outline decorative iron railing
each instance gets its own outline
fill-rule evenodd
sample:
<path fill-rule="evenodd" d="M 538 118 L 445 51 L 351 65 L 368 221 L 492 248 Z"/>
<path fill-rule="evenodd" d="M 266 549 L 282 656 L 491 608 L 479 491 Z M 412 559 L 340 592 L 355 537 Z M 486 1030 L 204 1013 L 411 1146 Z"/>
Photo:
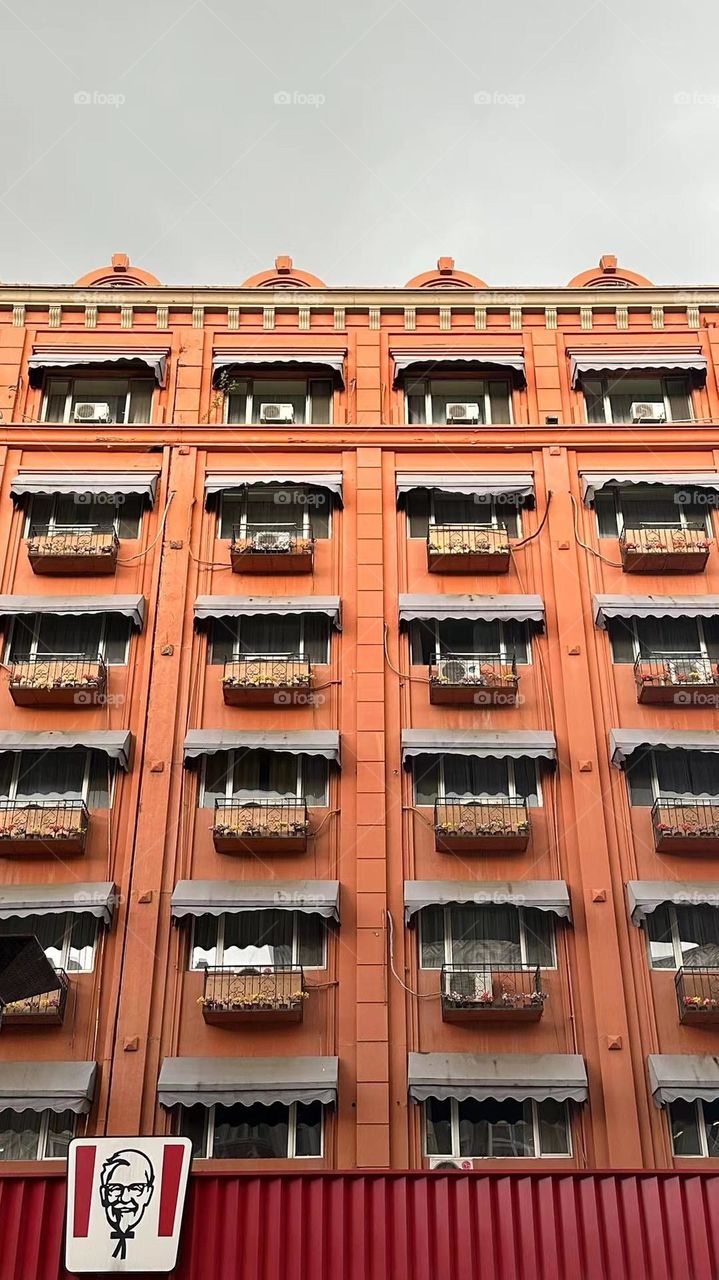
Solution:
<path fill-rule="evenodd" d="M 505 526 L 491 527 L 467 524 L 439 524 L 430 526 L 427 541 L 428 552 L 430 556 L 476 556 L 489 557 L 494 556 L 505 557 L 509 555 L 509 536 Z"/>
<path fill-rule="evenodd" d="M 105 664 L 102 658 L 59 654 L 38 654 L 12 661 L 9 685 L 11 691 L 74 691 L 77 705 L 89 704 L 106 689 L 107 677 Z"/>
<path fill-rule="evenodd" d="M 233 528 L 231 550 L 234 555 L 250 554 L 254 556 L 311 555 L 313 548 L 313 539 L 311 533 L 306 533 L 293 524 L 275 524 L 250 523 Z"/>
<path fill-rule="evenodd" d="M 57 990 L 30 996 L 20 1000 L 12 1001 L 3 1006 L 1 1010 L 0 1024 L 10 1025 L 26 1021 L 31 1022 L 61 1024 L 64 1018 L 69 986 L 68 977 L 64 970 L 56 969 L 55 973 L 61 985 Z"/>
<path fill-rule="evenodd" d="M 685 1022 L 691 1021 L 702 1022 L 713 1022 L 719 1020 L 719 968 L 706 968 L 687 966 L 677 970 L 675 981 L 680 1021 Z"/>
<path fill-rule="evenodd" d="M 703 798 L 663 798 L 656 799 L 651 814 L 657 847 L 670 845 L 674 842 L 690 845 L 694 842 L 719 841 L 719 799 Z"/>
<path fill-rule="evenodd" d="M 245 801 L 233 799 L 218 799 L 216 803 L 213 832 L 216 839 L 246 841 L 252 839 L 295 839 L 307 835 L 308 815 L 306 802 L 302 799 L 258 799 Z"/>
<path fill-rule="evenodd" d="M 435 832 L 440 836 L 471 839 L 481 837 L 489 840 L 525 836 L 529 834 L 530 822 L 527 803 L 522 799 L 515 796 L 493 800 L 439 800 L 435 803 L 434 818 Z"/>
<path fill-rule="evenodd" d="M 120 541 L 113 529 L 105 530 L 90 525 L 65 526 L 58 529 L 46 525 L 31 527 L 27 543 L 28 554 L 33 558 L 102 558 L 106 557 L 110 560 L 117 556 Z"/>
<path fill-rule="evenodd" d="M 51 842 L 83 841 L 87 832 L 89 817 L 85 803 L 80 800 L 60 800 L 32 801 L 21 799 L 0 799 L 0 852 L 6 842 Z"/>
<path fill-rule="evenodd" d="M 204 992 L 201 998 L 204 1016 L 211 1015 L 256 1014 L 271 1013 L 290 1015 L 300 1013 L 306 996 L 302 967 L 289 965 L 268 967 L 225 967 L 209 968 L 205 971 Z"/>
<path fill-rule="evenodd" d="M 546 996 L 542 989 L 539 966 L 524 964 L 511 965 L 477 963 L 445 965 L 442 970 L 441 991 L 443 1011 L 458 1012 L 463 1010 L 481 1012 L 499 1011 L 506 1014 L 531 1012 L 536 1015 L 541 1014 Z"/>
<path fill-rule="evenodd" d="M 312 682 L 312 671 L 309 659 L 305 658 L 274 656 L 256 656 L 248 655 L 239 659 L 227 661 L 224 668 L 223 684 L 226 689 L 252 690 L 259 689 L 278 689 L 309 688 Z"/>

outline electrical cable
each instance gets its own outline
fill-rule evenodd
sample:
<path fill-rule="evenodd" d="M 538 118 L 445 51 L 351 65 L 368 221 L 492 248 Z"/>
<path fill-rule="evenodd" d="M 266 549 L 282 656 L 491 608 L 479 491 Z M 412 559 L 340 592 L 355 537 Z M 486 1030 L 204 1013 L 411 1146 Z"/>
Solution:
<path fill-rule="evenodd" d="M 386 914 L 388 925 L 388 955 L 390 971 L 394 977 L 407 993 L 419 999 L 439 999 L 442 992 L 421 993 L 414 990 L 407 985 L 396 971 L 394 961 L 394 925 L 392 915 L 388 908 Z"/>
<path fill-rule="evenodd" d="M 573 520 L 575 537 L 576 543 L 586 551 L 611 567 L 622 569 L 622 564 L 610 560 L 595 549 L 583 542 L 579 535 L 578 524 L 578 508 L 574 496 L 569 494 L 573 510 Z"/>
<path fill-rule="evenodd" d="M 156 536 L 153 540 L 144 550 L 126 558 L 118 558 L 117 563 L 123 565 L 130 564 L 142 559 L 150 552 L 163 535 L 170 506 L 176 491 L 173 490 L 169 493 L 167 501 L 160 523 L 160 527 Z"/>

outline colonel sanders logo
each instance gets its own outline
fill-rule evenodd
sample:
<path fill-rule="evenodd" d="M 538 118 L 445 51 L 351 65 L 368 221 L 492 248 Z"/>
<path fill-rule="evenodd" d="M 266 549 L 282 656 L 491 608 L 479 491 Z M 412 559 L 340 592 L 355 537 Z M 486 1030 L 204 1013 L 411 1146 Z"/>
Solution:
<path fill-rule="evenodd" d="M 137 1150 L 128 1149 L 115 1152 L 104 1162 L 100 1177 L 100 1196 L 106 1217 L 111 1229 L 111 1239 L 118 1242 L 113 1254 L 114 1258 L 126 1259 L 127 1254 L 127 1241 L 135 1239 L 135 1229 L 139 1224 L 152 1198 L 155 1180 L 154 1168 L 148 1157 Z"/>

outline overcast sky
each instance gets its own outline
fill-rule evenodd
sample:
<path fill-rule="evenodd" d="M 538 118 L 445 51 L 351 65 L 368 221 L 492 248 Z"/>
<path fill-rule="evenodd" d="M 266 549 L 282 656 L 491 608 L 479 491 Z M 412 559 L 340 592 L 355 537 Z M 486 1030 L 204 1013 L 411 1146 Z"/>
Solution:
<path fill-rule="evenodd" d="M 710 0 L 358 0 L 0 0 L 0 280 L 68 283 L 122 251 L 166 283 L 237 284 L 284 253 L 331 285 L 401 285 L 445 254 L 492 285 L 563 283 L 607 252 L 657 283 L 719 283 L 719 59 L 719 3 Z"/>

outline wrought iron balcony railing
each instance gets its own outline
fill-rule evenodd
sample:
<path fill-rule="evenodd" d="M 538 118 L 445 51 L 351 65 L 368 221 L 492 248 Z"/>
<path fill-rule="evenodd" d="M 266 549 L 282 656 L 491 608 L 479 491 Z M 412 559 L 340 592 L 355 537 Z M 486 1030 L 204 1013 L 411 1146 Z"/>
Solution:
<path fill-rule="evenodd" d="M 48 526 L 36 526 L 31 528 L 27 543 L 28 556 L 35 574 L 109 574 L 115 572 L 119 548 L 119 539 L 114 530 L 103 530 L 94 526 L 78 525 L 59 529 Z"/>
<path fill-rule="evenodd" d="M 516 706 L 519 681 L 514 658 L 509 661 L 496 654 L 456 654 L 442 653 L 434 656 L 429 665 L 430 701 L 435 704 L 450 703 L 465 703 L 478 706 Z"/>
<path fill-rule="evenodd" d="M 204 993 L 201 998 L 203 1015 L 207 1022 L 222 1023 L 249 1021 L 266 1022 L 301 1021 L 306 994 L 302 967 L 292 965 L 265 967 L 218 967 L 205 970 Z"/>
<path fill-rule="evenodd" d="M 234 528 L 230 550 L 232 569 L 237 572 L 310 572 L 313 564 L 314 544 L 311 533 L 305 533 L 295 525 L 249 523 L 243 526 Z"/>
<path fill-rule="evenodd" d="M 220 852 L 284 852 L 302 851 L 306 848 L 308 831 L 308 813 L 305 799 L 263 799 L 250 800 L 220 799 L 216 800 L 213 831 L 214 846 Z"/>
<path fill-rule="evenodd" d="M 445 572 L 505 572 L 509 569 L 510 555 L 509 535 L 505 526 L 491 527 L 467 524 L 436 524 L 429 527 L 427 542 L 428 566 L 430 570 Z"/>
<path fill-rule="evenodd" d="M 10 694 L 16 705 L 31 706 L 74 706 L 78 708 L 95 705 L 105 696 L 107 685 L 107 674 L 104 662 L 100 657 L 91 658 L 74 655 L 50 654 L 37 654 L 11 662 L 9 686 Z"/>
<path fill-rule="evenodd" d="M 522 851 L 527 848 L 530 834 L 529 808 L 523 799 L 516 797 L 493 799 L 462 800 L 458 799 L 438 800 L 435 805 L 434 822 L 437 850 L 453 852 L 501 852 Z"/>
<path fill-rule="evenodd" d="M 679 969 L 676 974 L 675 981 L 680 1021 L 684 1023 L 710 1024 L 719 1022 L 719 968 L 712 968 L 688 966 Z"/>
<path fill-rule="evenodd" d="M 0 1018 L 0 1026 L 26 1025 L 30 1026 L 51 1025 L 62 1025 L 65 1014 L 69 985 L 68 977 L 64 970 L 56 969 L 56 974 L 61 984 L 59 989 L 10 1002 L 2 1007 Z"/>
<path fill-rule="evenodd" d="M 679 706 L 716 706 L 719 689 L 719 669 L 716 662 L 702 655 L 674 653 L 662 656 L 656 655 L 637 658 L 634 668 L 638 702 L 646 703 L 673 704 Z"/>
<path fill-rule="evenodd" d="M 306 691 L 312 687 L 312 668 L 308 658 L 280 656 L 258 656 L 246 655 L 240 659 L 227 661 L 224 668 L 223 689 L 225 703 L 236 705 L 272 705 L 281 706 L 302 705 L 307 703 Z M 304 692 L 302 699 L 293 696 Z"/>
<path fill-rule="evenodd" d="M 442 970 L 441 983 L 442 1012 L 444 1021 L 462 1021 L 482 1018 L 496 1020 L 538 1020 L 542 1015 L 546 994 L 542 991 L 540 970 L 538 966 L 523 964 L 507 965 L 489 964 L 446 964 Z"/>
<path fill-rule="evenodd" d="M 672 572 L 683 573 L 700 571 L 705 567 L 709 554 L 711 543 L 703 523 L 696 521 L 683 525 L 658 522 L 650 524 L 638 524 L 623 528 L 619 538 L 620 554 L 624 570 L 630 572 Z"/>
<path fill-rule="evenodd" d="M 67 855 L 84 853 L 89 820 L 88 809 L 82 800 L 49 800 L 0 799 L 0 856 L 19 856 L 23 854 Z"/>
<path fill-rule="evenodd" d="M 683 853 L 699 853 L 719 851 L 719 799 L 699 797 L 673 798 L 658 798 L 653 805 L 651 813 L 656 849 L 660 851 Z"/>

